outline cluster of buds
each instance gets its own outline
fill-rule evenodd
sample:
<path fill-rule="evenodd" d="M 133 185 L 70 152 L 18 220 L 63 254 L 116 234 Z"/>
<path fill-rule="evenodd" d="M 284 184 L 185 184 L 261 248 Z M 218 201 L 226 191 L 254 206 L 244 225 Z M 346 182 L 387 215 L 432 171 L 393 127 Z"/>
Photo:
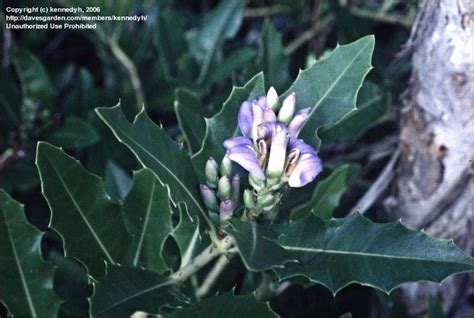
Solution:
<path fill-rule="evenodd" d="M 279 201 L 280 195 L 279 191 L 286 183 L 290 187 L 301 187 L 313 181 L 322 169 L 322 164 L 315 150 L 297 137 L 309 116 L 310 108 L 305 108 L 296 112 L 296 93 L 291 93 L 280 103 L 276 90 L 272 86 L 266 95 L 254 100 L 242 103 L 238 116 L 239 127 L 243 136 L 227 139 L 223 144 L 227 151 L 226 157 L 240 165 L 249 172 L 249 182 L 253 189 L 244 191 L 244 200 L 247 210 L 254 218 L 264 211 L 273 209 Z"/>
<path fill-rule="evenodd" d="M 219 214 L 220 223 L 223 223 L 230 219 L 238 203 L 240 188 L 240 178 L 238 174 L 235 174 L 232 178 L 232 162 L 228 157 L 224 157 L 220 165 L 220 167 L 214 158 L 210 157 L 206 163 L 205 170 L 206 184 L 200 184 L 200 191 L 206 208 L 210 211 Z"/>

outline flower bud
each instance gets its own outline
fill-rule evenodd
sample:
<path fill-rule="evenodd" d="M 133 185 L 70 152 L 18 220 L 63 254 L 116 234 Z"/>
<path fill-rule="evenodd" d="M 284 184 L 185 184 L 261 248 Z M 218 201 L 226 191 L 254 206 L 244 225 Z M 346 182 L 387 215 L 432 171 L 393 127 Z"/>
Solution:
<path fill-rule="evenodd" d="M 259 197 L 258 196 L 256 205 L 260 207 L 266 207 L 271 205 L 274 203 L 274 199 L 275 199 L 274 195 L 270 193 L 267 194 Z"/>
<path fill-rule="evenodd" d="M 211 188 L 216 188 L 218 180 L 218 165 L 214 158 L 210 157 L 206 163 L 205 168 L 205 173 L 207 185 Z"/>
<path fill-rule="evenodd" d="M 251 107 L 252 111 L 253 118 L 252 127 L 252 138 L 254 141 L 257 140 L 257 128 L 263 121 L 263 109 L 260 105 L 256 103 L 252 103 Z"/>
<path fill-rule="evenodd" d="M 218 208 L 217 203 L 217 199 L 215 195 L 215 192 L 206 185 L 202 184 L 200 186 L 200 192 L 204 202 L 206 208 L 212 211 L 217 211 Z"/>
<path fill-rule="evenodd" d="M 221 223 L 228 221 L 232 216 L 233 212 L 233 204 L 232 200 L 228 199 L 226 199 L 220 203 L 219 210 L 219 218 Z"/>
<path fill-rule="evenodd" d="M 267 107 L 265 107 L 263 111 L 263 118 L 264 122 L 275 122 L 276 120 L 276 116 L 273 110 Z"/>
<path fill-rule="evenodd" d="M 219 179 L 218 183 L 217 192 L 217 196 L 222 200 L 229 198 L 231 194 L 231 184 L 229 179 L 227 176 L 223 176 Z"/>
<path fill-rule="evenodd" d="M 282 106 L 278 114 L 278 119 L 280 122 L 287 123 L 292 119 L 295 111 L 296 103 L 296 95 L 294 92 L 287 96 L 284 100 Z"/>
<path fill-rule="evenodd" d="M 279 109 L 280 105 L 277 92 L 276 91 L 274 87 L 270 87 L 267 93 L 267 103 L 268 107 L 274 111 L 276 111 Z"/>
<path fill-rule="evenodd" d="M 263 180 L 257 175 L 251 172 L 249 174 L 249 182 L 252 187 L 257 191 L 259 191 L 263 189 L 265 187 L 264 180 Z"/>
<path fill-rule="evenodd" d="M 224 176 L 230 177 L 232 173 L 232 163 L 228 156 L 224 156 L 220 166 L 220 173 L 223 177 Z"/>
<path fill-rule="evenodd" d="M 279 178 L 282 174 L 285 167 L 286 155 L 286 150 L 288 143 L 289 139 L 289 135 L 286 129 L 281 129 L 273 136 L 270 151 L 266 173 L 269 178 Z"/>
<path fill-rule="evenodd" d="M 231 196 L 234 206 L 238 204 L 240 193 L 240 177 L 237 173 L 231 180 L 231 186 L 232 192 Z"/>
<path fill-rule="evenodd" d="M 309 115 L 310 109 L 311 108 L 305 108 L 296 113 L 292 120 L 290 121 L 288 125 L 288 129 L 290 133 L 293 137 L 297 137 L 299 133 L 303 127 Z"/>
<path fill-rule="evenodd" d="M 255 201 L 254 196 L 252 190 L 246 189 L 244 192 L 243 198 L 244 202 L 246 208 L 251 209 L 255 208 Z"/>

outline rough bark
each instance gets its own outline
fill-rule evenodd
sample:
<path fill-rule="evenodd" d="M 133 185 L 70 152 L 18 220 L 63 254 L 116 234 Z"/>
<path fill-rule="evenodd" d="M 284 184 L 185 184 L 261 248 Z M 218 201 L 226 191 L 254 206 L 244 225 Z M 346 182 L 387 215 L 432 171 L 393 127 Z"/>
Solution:
<path fill-rule="evenodd" d="M 451 238 L 463 249 L 472 255 L 474 251 L 474 186 L 473 171 L 474 147 L 474 1 L 464 0 L 423 0 L 408 45 L 413 50 L 412 61 L 412 74 L 408 89 L 404 97 L 404 107 L 401 112 L 401 130 L 400 134 L 401 154 L 395 177 L 392 196 L 387 201 L 391 207 L 388 212 L 391 218 L 401 218 L 403 223 L 409 227 L 423 229 L 434 237 Z M 461 274 L 444 281 L 441 286 L 427 283 L 407 284 L 400 289 L 399 293 L 408 305 L 411 314 L 418 316 L 425 316 L 429 294 L 441 297 L 445 313 L 453 317 L 474 317 L 474 310 L 466 301 L 474 282 L 473 275 Z"/>

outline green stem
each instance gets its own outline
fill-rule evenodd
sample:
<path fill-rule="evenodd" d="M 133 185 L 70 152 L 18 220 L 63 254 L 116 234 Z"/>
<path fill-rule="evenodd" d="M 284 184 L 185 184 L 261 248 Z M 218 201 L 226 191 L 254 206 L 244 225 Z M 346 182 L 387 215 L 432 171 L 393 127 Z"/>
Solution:
<path fill-rule="evenodd" d="M 205 249 L 198 255 L 187 265 L 181 269 L 170 276 L 170 279 L 172 282 L 177 284 L 185 282 L 190 276 L 197 272 L 214 259 L 219 256 L 228 253 L 230 248 L 235 244 L 233 240 L 229 235 L 216 244 L 214 242 Z"/>
<path fill-rule="evenodd" d="M 234 255 L 221 255 L 211 270 L 206 277 L 203 283 L 200 287 L 196 292 L 196 297 L 198 298 L 202 298 L 207 295 L 210 289 L 222 272 L 227 266 L 230 262 L 230 261 L 233 256 Z"/>
<path fill-rule="evenodd" d="M 303 32 L 300 36 L 293 41 L 288 44 L 284 49 L 284 53 L 287 55 L 290 55 L 303 45 L 305 43 L 313 38 L 320 30 L 331 22 L 332 22 L 334 18 L 333 15 L 328 15 L 319 22 L 321 23 L 317 23 L 312 26 L 307 30 Z"/>

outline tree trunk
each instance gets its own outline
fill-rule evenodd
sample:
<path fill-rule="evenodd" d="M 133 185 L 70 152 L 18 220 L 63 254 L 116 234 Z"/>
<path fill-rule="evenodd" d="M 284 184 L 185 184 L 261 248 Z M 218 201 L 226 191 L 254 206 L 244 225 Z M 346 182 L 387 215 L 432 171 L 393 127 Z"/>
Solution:
<path fill-rule="evenodd" d="M 390 218 L 401 218 L 403 223 L 409 227 L 423 229 L 431 235 L 442 238 L 452 238 L 459 247 L 472 255 L 474 251 L 474 181 L 473 177 L 474 141 L 474 20 L 474 0 L 423 0 L 408 45 L 413 50 L 412 63 L 413 67 L 409 87 L 404 97 L 404 107 L 401 112 L 401 130 L 400 134 L 401 154 L 397 167 L 392 196 L 384 202 L 391 207 L 388 214 Z M 409 311 L 416 316 L 426 315 L 429 294 L 441 298 L 445 314 L 454 317 L 474 317 L 473 307 L 467 303 L 467 297 L 474 292 L 473 275 L 461 274 L 444 281 L 441 286 L 427 283 L 407 284 L 400 289 L 399 293 L 408 305 Z"/>

